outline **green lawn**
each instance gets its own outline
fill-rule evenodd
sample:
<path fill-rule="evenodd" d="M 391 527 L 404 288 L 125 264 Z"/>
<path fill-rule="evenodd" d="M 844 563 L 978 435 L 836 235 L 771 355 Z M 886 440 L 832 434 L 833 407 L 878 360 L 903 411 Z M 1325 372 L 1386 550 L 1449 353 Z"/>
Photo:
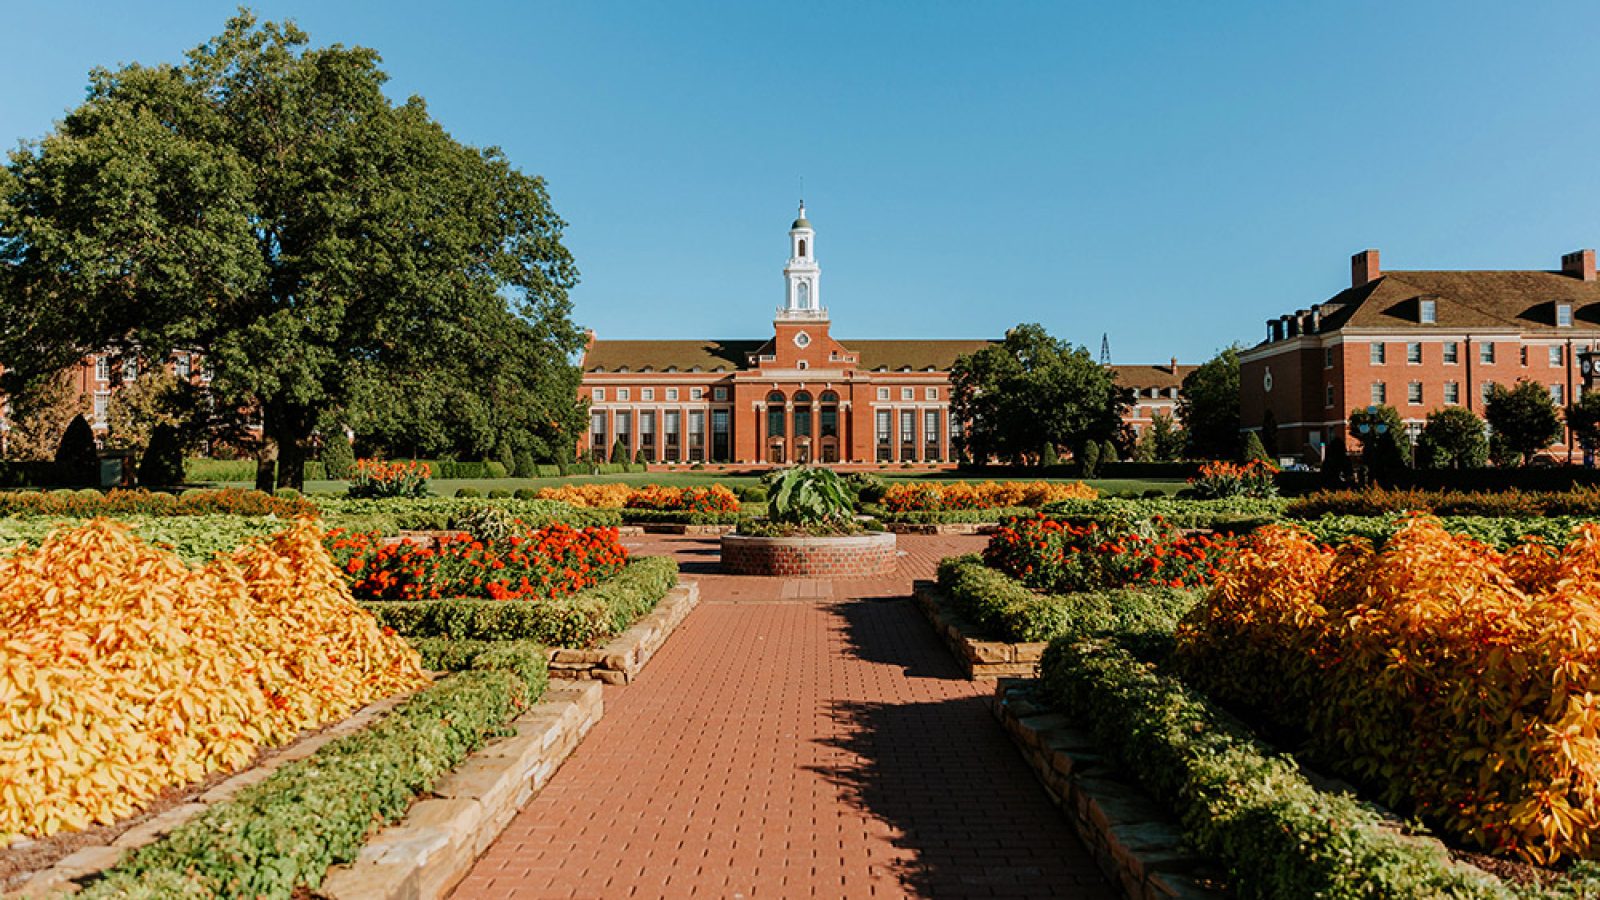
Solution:
<path fill-rule="evenodd" d="M 471 487 L 486 495 L 491 490 L 513 491 L 523 488 L 538 488 L 568 484 L 622 482 L 639 485 L 652 484 L 682 487 L 720 483 L 733 488 L 758 485 L 759 475 L 701 471 L 675 471 L 592 476 L 575 476 L 548 478 L 462 479 L 443 479 L 430 482 L 430 490 L 437 496 L 453 496 L 459 488 Z M 1132 491 L 1141 493 L 1152 490 L 1174 493 L 1186 486 L 1183 480 L 1098 479 L 1087 482 L 1105 494 Z M 1040 479 L 1028 476 L 963 476 L 953 472 L 913 473 L 894 471 L 873 472 L 891 483 L 898 481 L 1035 481 Z M 343 493 L 347 486 L 345 481 L 311 481 L 306 484 L 307 493 Z M 229 486 L 249 488 L 254 485 L 244 482 L 233 482 Z M 1077 479 L 1052 478 L 1048 481 L 1073 481 Z"/>

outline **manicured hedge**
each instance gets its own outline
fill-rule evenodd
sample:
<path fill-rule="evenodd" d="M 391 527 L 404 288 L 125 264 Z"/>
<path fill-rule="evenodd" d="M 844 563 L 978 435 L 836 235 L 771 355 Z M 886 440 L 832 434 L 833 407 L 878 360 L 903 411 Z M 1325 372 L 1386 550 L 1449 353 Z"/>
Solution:
<path fill-rule="evenodd" d="M 1443 516 L 1526 517 L 1555 516 L 1600 516 L 1600 489 L 1581 488 L 1551 493 L 1532 493 L 1514 489 L 1496 492 L 1462 491 L 1398 490 L 1369 488 L 1361 490 L 1324 491 L 1315 493 L 1290 503 L 1284 514 L 1292 518 L 1309 519 L 1329 515 L 1382 515 L 1395 512 L 1427 512 Z"/>
<path fill-rule="evenodd" d="M 191 483 L 230 482 L 255 482 L 258 465 L 254 459 L 234 460 L 220 460 L 201 458 L 187 458 L 184 464 L 185 481 Z M 306 460 L 304 477 L 307 481 L 325 480 L 326 474 L 322 461 Z"/>
<path fill-rule="evenodd" d="M 1449 532 L 1469 536 L 1501 549 L 1506 549 L 1528 536 L 1535 536 L 1557 545 L 1566 545 L 1575 526 L 1593 519 L 1576 517 L 1517 518 L 1469 516 L 1440 516 L 1440 522 Z M 1354 537 L 1366 538 L 1380 548 L 1408 518 L 1407 514 L 1394 513 L 1381 516 L 1330 516 L 1294 523 L 1304 528 L 1320 541 L 1332 544 Z"/>
<path fill-rule="evenodd" d="M 1293 760 L 1258 742 L 1246 729 L 1176 679 L 1164 676 L 1109 639 L 1063 640 L 1051 644 L 1041 666 L 1047 700 L 1092 731 L 1098 746 L 1176 813 L 1191 844 L 1226 864 L 1238 895 L 1245 898 L 1376 897 L 1512 898 L 1516 894 L 1492 876 L 1452 860 L 1443 847 L 1398 835 L 1371 809 L 1346 795 L 1317 790 L 1301 773 Z"/>
<path fill-rule="evenodd" d="M 989 509 L 883 512 L 879 515 L 880 520 L 887 523 L 904 524 L 994 524 L 1014 516 L 1030 516 L 1037 513 L 1036 509 L 1028 507 L 998 507 Z"/>
<path fill-rule="evenodd" d="M 627 524 L 675 524 L 698 525 L 731 525 L 737 523 L 742 513 L 738 511 L 728 512 L 705 512 L 682 510 L 626 508 L 619 510 L 623 522 Z"/>
<path fill-rule="evenodd" d="M 149 491 L 142 489 L 115 489 L 104 493 L 90 489 L 42 491 L 0 491 L 0 515 L 38 515 L 70 517 L 116 516 L 130 514 L 157 516 L 230 515 L 291 517 L 318 514 L 318 506 L 311 501 L 299 496 L 277 496 L 259 491 L 233 488 L 189 490 L 178 493 Z"/>
<path fill-rule="evenodd" d="M 1060 636 L 1076 637 L 1109 632 L 1135 634 L 1170 634 L 1180 618 L 1200 600 L 1200 592 L 1173 588 L 1135 588 L 1050 596 L 1031 590 L 1012 577 L 984 565 L 976 554 L 944 559 L 938 569 L 938 582 L 957 610 L 981 630 L 979 637 L 1011 642 L 1047 641 Z"/>
<path fill-rule="evenodd" d="M 677 584 L 677 562 L 669 557 L 640 557 L 630 561 L 621 573 L 603 583 L 555 600 L 515 601 L 456 599 L 429 601 L 370 601 L 360 604 L 376 615 L 380 623 L 409 638 L 432 637 L 481 641 L 532 640 L 551 646 L 574 648 L 594 646 L 622 631 L 651 609 Z"/>
<path fill-rule="evenodd" d="M 510 672 L 527 684 L 533 696 L 541 695 L 548 684 L 548 654 L 544 646 L 535 641 L 516 640 L 506 641 L 457 640 L 446 638 L 408 638 L 408 642 L 419 652 L 424 670 L 440 672 L 456 672 L 476 670 L 489 670 Z"/>
<path fill-rule="evenodd" d="M 621 517 L 618 510 L 578 508 L 558 501 L 535 500 L 426 497 L 414 499 L 356 499 L 319 497 L 316 501 L 329 527 L 340 527 L 350 531 L 379 531 L 390 534 L 400 530 L 447 530 L 459 515 L 484 506 L 498 507 L 533 527 L 559 522 L 578 527 L 620 525 Z"/>
<path fill-rule="evenodd" d="M 1159 516 L 1176 528 L 1210 528 L 1274 520 L 1280 516 L 1287 501 L 1278 498 L 1268 499 L 1235 498 L 1203 500 L 1197 499 L 1106 499 L 1090 501 L 1076 500 L 1061 501 L 1047 505 L 1043 510 L 1046 515 L 1057 518 L 1106 522 L 1147 520 Z"/>
<path fill-rule="evenodd" d="M 375 824 L 394 822 L 423 793 L 543 693 L 545 683 L 544 654 L 541 648 L 518 647 L 477 653 L 468 664 L 470 668 L 428 687 L 366 730 L 331 742 L 309 758 L 284 765 L 265 780 L 208 809 L 161 840 L 132 853 L 79 896 L 88 900 L 135 897 L 291 898 L 297 889 L 318 887 L 332 865 L 354 860 Z"/>

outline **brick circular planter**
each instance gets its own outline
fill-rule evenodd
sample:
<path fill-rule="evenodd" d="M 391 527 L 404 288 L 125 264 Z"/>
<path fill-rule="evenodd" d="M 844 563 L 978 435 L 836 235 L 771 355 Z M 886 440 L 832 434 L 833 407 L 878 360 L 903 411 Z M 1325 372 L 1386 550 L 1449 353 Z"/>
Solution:
<path fill-rule="evenodd" d="M 762 537 L 728 534 L 721 537 L 721 569 L 732 574 L 789 577 L 838 578 L 873 576 L 894 573 L 897 563 L 896 535 L 885 533 L 838 537 Z"/>

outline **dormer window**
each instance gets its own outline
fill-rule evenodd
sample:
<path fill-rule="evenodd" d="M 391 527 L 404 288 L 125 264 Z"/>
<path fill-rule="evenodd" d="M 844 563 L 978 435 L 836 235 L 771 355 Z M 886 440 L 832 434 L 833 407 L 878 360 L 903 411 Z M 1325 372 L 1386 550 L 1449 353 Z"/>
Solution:
<path fill-rule="evenodd" d="M 1558 304 L 1556 307 L 1556 324 L 1560 327 L 1570 327 L 1573 323 L 1572 305 L 1568 304 Z"/>
<path fill-rule="evenodd" d="M 1436 324 L 1437 320 L 1437 314 L 1436 301 L 1425 299 L 1420 301 L 1419 306 L 1419 321 L 1424 324 Z"/>

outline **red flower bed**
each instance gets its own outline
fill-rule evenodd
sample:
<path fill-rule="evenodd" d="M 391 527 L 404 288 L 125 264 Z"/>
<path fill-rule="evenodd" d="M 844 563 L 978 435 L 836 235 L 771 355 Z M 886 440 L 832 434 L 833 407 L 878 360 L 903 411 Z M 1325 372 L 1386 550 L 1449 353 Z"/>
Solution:
<path fill-rule="evenodd" d="M 1058 593 L 1138 586 L 1203 587 L 1217 574 L 1216 565 L 1221 556 L 1235 549 L 1237 541 L 1204 535 L 1184 535 L 1156 518 L 1148 531 L 1093 523 L 1076 525 L 1038 516 L 1030 518 L 1013 518 L 1001 526 L 984 550 L 985 563 L 1018 579 L 1033 589 Z"/>
<path fill-rule="evenodd" d="M 416 600 L 461 597 L 518 600 L 546 599 L 581 590 L 617 573 L 627 561 L 627 552 L 620 543 L 617 528 L 597 527 L 578 529 L 558 523 L 489 543 L 464 535 L 443 538 L 437 548 L 410 542 L 383 544 L 376 533 L 349 533 L 337 530 L 328 534 L 328 546 L 358 600 Z"/>

